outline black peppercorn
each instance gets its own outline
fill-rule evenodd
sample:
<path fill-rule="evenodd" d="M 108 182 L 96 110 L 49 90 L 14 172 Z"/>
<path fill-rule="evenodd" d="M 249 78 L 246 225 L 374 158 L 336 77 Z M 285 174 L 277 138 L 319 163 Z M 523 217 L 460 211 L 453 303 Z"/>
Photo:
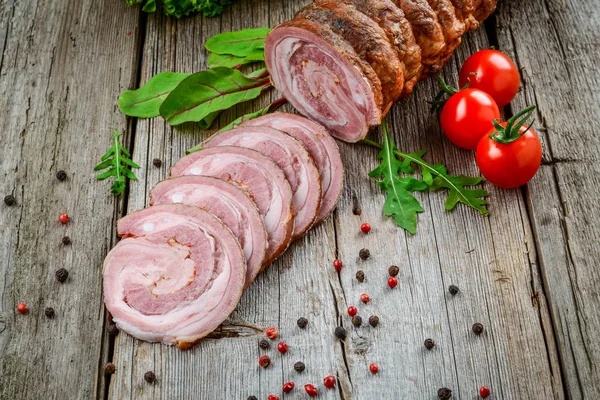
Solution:
<path fill-rule="evenodd" d="M 361 208 L 357 206 L 355 206 L 352 211 L 354 215 L 360 216 L 362 212 Z"/>
<path fill-rule="evenodd" d="M 448 289 L 451 295 L 453 295 L 453 296 L 459 293 L 459 288 L 455 285 L 450 285 Z"/>
<path fill-rule="evenodd" d="M 339 326 L 335 329 L 335 336 L 340 339 L 342 339 L 342 340 L 346 338 L 346 331 L 343 327 Z"/>
<path fill-rule="evenodd" d="M 393 265 L 389 267 L 388 271 L 390 276 L 395 277 L 398 275 L 399 271 L 399 267 Z"/>
<path fill-rule="evenodd" d="M 144 374 L 144 380 L 149 383 L 153 383 L 156 381 L 156 377 L 154 372 L 150 371 L 149 371 Z"/>
<path fill-rule="evenodd" d="M 367 260 L 370 256 L 370 251 L 367 249 L 364 248 L 359 251 L 359 257 L 363 260 Z"/>
<path fill-rule="evenodd" d="M 11 206 L 15 204 L 16 202 L 16 200 L 14 196 L 12 195 L 8 195 L 4 197 L 4 201 L 7 206 Z"/>
<path fill-rule="evenodd" d="M 352 324 L 356 327 L 360 327 L 362 324 L 362 317 L 361 317 L 358 315 L 357 315 L 352 318 Z"/>
<path fill-rule="evenodd" d="M 373 315 L 369 317 L 369 325 L 373 326 L 371 327 L 376 327 L 379 323 L 379 317 Z"/>
<path fill-rule="evenodd" d="M 108 374 L 112 374 L 114 373 L 116 369 L 115 365 L 111 362 L 109 362 L 105 364 L 104 369 L 105 373 Z"/>
<path fill-rule="evenodd" d="M 431 350 L 435 347 L 435 341 L 429 338 L 424 341 L 424 345 L 426 349 Z"/>
<path fill-rule="evenodd" d="M 250 396 L 246 399 L 249 400 L 257 400 L 257 397 L 255 396 Z"/>
<path fill-rule="evenodd" d="M 56 178 L 60 181 L 65 181 L 67 178 L 67 173 L 63 170 L 61 170 L 56 173 Z"/>
<path fill-rule="evenodd" d="M 439 389 L 437 394 L 439 400 L 449 400 L 452 396 L 452 391 L 448 388 L 444 387 Z"/>
<path fill-rule="evenodd" d="M 303 362 L 299 361 L 294 364 L 294 370 L 299 373 L 302 373 L 305 369 L 305 364 Z"/>
<path fill-rule="evenodd" d="M 64 236 L 62 239 L 62 244 L 65 245 L 70 245 L 72 243 L 70 237 L 68 236 Z"/>
<path fill-rule="evenodd" d="M 108 327 L 108 334 L 113 337 L 119 334 L 119 328 L 115 325 L 117 324 L 111 323 Z"/>
<path fill-rule="evenodd" d="M 156 168 L 160 168 L 162 165 L 162 161 L 160 159 L 156 158 L 154 159 L 153 160 L 153 164 Z"/>
<path fill-rule="evenodd" d="M 259 347 L 264 350 L 266 350 L 270 348 L 270 343 L 265 339 L 261 339 L 259 342 Z"/>
<path fill-rule="evenodd" d="M 62 283 L 66 281 L 69 275 L 68 271 L 62 267 L 55 272 L 55 279 Z"/>
<path fill-rule="evenodd" d="M 365 277 L 364 271 L 360 270 L 356 272 L 356 279 L 360 282 L 362 283 L 364 281 Z"/>
<path fill-rule="evenodd" d="M 51 307 L 47 307 L 45 310 L 45 316 L 48 318 L 54 318 L 55 314 L 55 312 L 53 308 Z"/>
<path fill-rule="evenodd" d="M 298 327 L 302 329 L 305 329 L 308 324 L 308 320 L 306 318 L 302 317 L 298 319 L 297 322 Z"/>
<path fill-rule="evenodd" d="M 483 333 L 484 329 L 483 325 L 480 323 L 475 323 L 474 325 L 473 323 L 472 329 L 473 333 L 477 334 L 475 335 L 480 335 Z"/>

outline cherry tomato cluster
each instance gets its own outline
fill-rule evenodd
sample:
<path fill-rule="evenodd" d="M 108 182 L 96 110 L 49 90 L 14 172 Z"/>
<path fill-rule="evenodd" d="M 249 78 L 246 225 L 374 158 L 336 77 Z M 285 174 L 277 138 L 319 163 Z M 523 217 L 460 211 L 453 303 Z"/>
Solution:
<path fill-rule="evenodd" d="M 542 161 L 542 148 L 539 138 L 531 127 L 535 106 L 528 107 L 517 113 L 506 122 L 500 122 L 500 108 L 511 102 L 518 92 L 520 84 L 519 71 L 510 58 L 500 51 L 490 49 L 477 52 L 467 59 L 459 73 L 459 89 L 450 87 L 440 78 L 442 90 L 432 104 L 443 106 L 440 116 L 441 128 L 450 141 L 462 148 L 476 151 L 476 160 L 483 176 L 494 185 L 504 188 L 513 188 L 526 184 L 536 173 Z M 440 101 L 444 95 L 451 95 L 444 104 Z"/>

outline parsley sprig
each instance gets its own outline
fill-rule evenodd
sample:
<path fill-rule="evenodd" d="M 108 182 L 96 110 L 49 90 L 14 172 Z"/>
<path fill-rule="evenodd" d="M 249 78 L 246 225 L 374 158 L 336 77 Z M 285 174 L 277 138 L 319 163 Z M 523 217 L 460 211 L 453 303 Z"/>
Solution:
<path fill-rule="evenodd" d="M 130 159 L 131 156 L 128 150 L 119 144 L 119 133 L 116 129 L 114 132 L 114 140 L 113 144 L 106 154 L 101 157 L 101 162 L 94 169 L 94 171 L 107 170 L 95 177 L 99 180 L 103 180 L 111 177 L 115 177 L 114 183 L 111 188 L 111 192 L 115 195 L 120 195 L 125 188 L 125 178 L 128 178 L 132 180 L 137 180 L 136 176 L 129 168 L 133 168 L 139 169 L 141 167 Z"/>

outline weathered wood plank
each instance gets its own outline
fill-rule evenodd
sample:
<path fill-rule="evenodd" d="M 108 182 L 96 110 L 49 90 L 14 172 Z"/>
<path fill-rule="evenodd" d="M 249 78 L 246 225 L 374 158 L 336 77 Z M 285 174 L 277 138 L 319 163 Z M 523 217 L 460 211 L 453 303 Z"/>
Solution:
<path fill-rule="evenodd" d="M 127 36 L 128 31 L 136 32 L 139 13 L 127 11 L 123 2 L 106 3 L 91 1 L 66 2 L 9 0 L 0 2 L 0 108 L 4 111 L 0 123 L 0 195 L 14 194 L 18 205 L 11 207 L 0 205 L 0 398 L 12 399 L 57 398 L 91 398 L 102 393 L 102 384 L 97 379 L 107 352 L 103 335 L 104 311 L 101 289 L 101 263 L 113 240 L 112 230 L 118 209 L 117 199 L 109 193 L 109 183 L 96 183 L 92 169 L 112 141 L 112 129 L 126 130 L 126 121 L 115 108 L 114 101 L 118 93 L 132 84 L 136 69 L 137 35 Z M 71 272 L 68 281 L 61 285 L 54 279 L 54 271 L 63 266 Z M 61 212 L 68 212 L 73 220 L 66 226 L 60 225 L 57 219 Z M 28 303 L 30 311 L 24 316 L 15 311 L 18 302 Z M 68 180 L 60 183 L 54 176 L 61 169 L 67 170 Z M 57 315 L 49 320 L 44 314 L 45 307 L 53 307 Z M 68 234 L 74 243 L 63 247 L 60 239 Z"/>
<path fill-rule="evenodd" d="M 524 86 L 512 106 L 516 110 L 530 104 L 538 104 L 538 131 L 544 140 L 544 166 L 528 187 L 527 202 L 533 226 L 545 290 L 547 294 L 568 397 L 575 399 L 594 397 L 600 389 L 600 342 L 594 333 L 600 328 L 598 313 L 600 302 L 597 288 L 600 283 L 597 267 L 600 260 L 595 249 L 600 233 L 598 214 L 591 212 L 599 195 L 597 162 L 600 157 L 600 142 L 596 133 L 600 127 L 600 77 L 596 71 L 600 62 L 599 45 L 600 13 L 594 1 L 546 1 L 538 0 L 527 2 L 507 1 L 498 11 L 498 39 L 500 47 L 518 61 Z M 525 35 L 531 40 L 520 40 Z"/>

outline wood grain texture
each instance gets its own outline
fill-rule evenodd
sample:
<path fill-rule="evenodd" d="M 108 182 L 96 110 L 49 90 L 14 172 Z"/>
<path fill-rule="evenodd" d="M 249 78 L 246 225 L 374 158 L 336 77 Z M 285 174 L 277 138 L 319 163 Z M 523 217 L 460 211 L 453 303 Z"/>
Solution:
<path fill-rule="evenodd" d="M 98 2 L 0 1 L 0 107 L 4 115 L 0 119 L 0 194 L 13 194 L 17 200 L 17 206 L 0 206 L 0 399 L 74 398 L 92 398 L 102 394 L 103 384 L 96 379 L 107 353 L 103 335 L 104 313 L 101 288 L 101 267 L 104 256 L 113 243 L 113 230 L 116 214 L 120 214 L 118 200 L 109 193 L 109 183 L 96 183 L 92 169 L 111 143 L 113 129 L 126 130 L 126 119 L 114 108 L 114 100 L 123 89 L 131 85 L 136 73 L 137 35 L 127 36 L 126 31 L 136 32 L 138 13 L 129 13 L 123 3 L 101 6 Z M 62 267 L 68 268 L 70 276 L 62 285 L 54 277 L 54 271 Z M 58 222 L 58 214 L 68 211 L 72 221 L 65 227 Z M 26 302 L 30 310 L 25 316 L 16 313 L 16 304 Z M 67 181 L 59 182 L 54 176 L 61 168 L 67 171 Z M 49 320 L 44 314 L 45 307 L 53 307 L 57 316 Z M 63 246 L 60 239 L 65 235 L 72 237 L 72 246 Z"/>

